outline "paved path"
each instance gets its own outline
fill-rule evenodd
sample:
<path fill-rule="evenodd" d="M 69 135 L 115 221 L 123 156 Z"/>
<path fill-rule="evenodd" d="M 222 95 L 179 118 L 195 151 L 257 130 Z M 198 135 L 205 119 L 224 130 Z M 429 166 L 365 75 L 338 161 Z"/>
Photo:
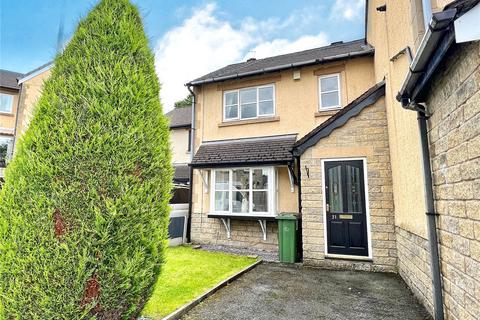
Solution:
<path fill-rule="evenodd" d="M 375 320 L 373 319 L 403 320 L 416 319 L 421 320 L 430 318 L 424 308 L 415 299 L 399 276 L 390 274 L 344 271 L 332 271 L 263 263 L 228 286 L 220 290 L 188 313 L 183 319 L 188 320 L 206 319 L 210 320 L 245 319 L 293 319 L 297 320 L 308 319 Z"/>

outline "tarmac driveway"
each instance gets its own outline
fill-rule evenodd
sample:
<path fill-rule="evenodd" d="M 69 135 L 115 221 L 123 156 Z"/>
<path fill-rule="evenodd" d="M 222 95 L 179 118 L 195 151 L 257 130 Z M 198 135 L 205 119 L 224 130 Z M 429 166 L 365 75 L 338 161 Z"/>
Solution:
<path fill-rule="evenodd" d="M 414 297 L 399 276 L 391 274 L 372 273 L 348 271 L 333 271 L 265 263 L 258 266 L 229 285 L 220 290 L 189 312 L 183 319 L 289 319 L 340 319 L 344 320 L 353 319 L 400 319 L 404 320 L 413 319 L 430 319 L 427 312 Z"/>

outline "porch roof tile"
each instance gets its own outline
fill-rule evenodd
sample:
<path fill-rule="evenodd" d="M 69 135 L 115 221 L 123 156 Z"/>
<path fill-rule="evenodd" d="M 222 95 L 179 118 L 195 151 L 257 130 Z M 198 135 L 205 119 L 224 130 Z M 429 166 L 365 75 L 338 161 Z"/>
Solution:
<path fill-rule="evenodd" d="M 191 165 L 198 168 L 207 168 L 233 166 L 271 164 L 286 164 L 293 161 L 292 148 L 296 140 L 296 135 L 283 135 L 279 136 L 274 136 L 227 140 L 204 142 L 200 147 L 195 155 Z"/>

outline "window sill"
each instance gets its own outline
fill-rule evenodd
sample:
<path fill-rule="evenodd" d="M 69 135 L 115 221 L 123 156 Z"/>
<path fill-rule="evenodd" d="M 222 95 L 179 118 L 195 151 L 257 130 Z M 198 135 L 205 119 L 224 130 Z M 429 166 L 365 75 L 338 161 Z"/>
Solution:
<path fill-rule="evenodd" d="M 275 221 L 277 216 L 273 215 L 260 215 L 262 214 L 256 215 L 239 215 L 224 213 L 208 213 L 207 216 L 209 218 L 217 218 L 221 219 L 222 218 L 236 220 L 264 220 Z"/>
<path fill-rule="evenodd" d="M 315 117 L 333 116 L 334 115 L 342 109 L 343 108 L 337 108 L 335 109 L 320 111 L 315 112 Z"/>
<path fill-rule="evenodd" d="M 274 116 L 272 117 L 258 118 L 252 119 L 240 120 L 226 121 L 218 124 L 218 127 L 226 127 L 230 126 L 243 125 L 259 123 L 272 122 L 280 121 L 280 117 L 278 116 Z"/>
<path fill-rule="evenodd" d="M 6 112 L 0 112 L 1 117 L 2 116 L 6 116 L 13 117 L 16 116 L 12 113 Z"/>

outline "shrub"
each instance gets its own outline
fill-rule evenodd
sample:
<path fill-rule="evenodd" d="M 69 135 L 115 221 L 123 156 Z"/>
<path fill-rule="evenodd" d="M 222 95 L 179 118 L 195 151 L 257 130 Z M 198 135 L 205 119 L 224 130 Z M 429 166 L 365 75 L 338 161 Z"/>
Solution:
<path fill-rule="evenodd" d="M 17 153 L 7 169 L 6 180 L 0 195 L 0 303 L 0 319 L 131 319 L 138 315 L 151 293 L 163 263 L 172 175 L 168 125 L 159 100 L 159 85 L 154 68 L 154 62 L 138 11 L 128 0 L 102 0 L 79 25 L 65 51 L 55 59 L 51 77 L 47 80 L 30 126 L 18 145 Z"/>

